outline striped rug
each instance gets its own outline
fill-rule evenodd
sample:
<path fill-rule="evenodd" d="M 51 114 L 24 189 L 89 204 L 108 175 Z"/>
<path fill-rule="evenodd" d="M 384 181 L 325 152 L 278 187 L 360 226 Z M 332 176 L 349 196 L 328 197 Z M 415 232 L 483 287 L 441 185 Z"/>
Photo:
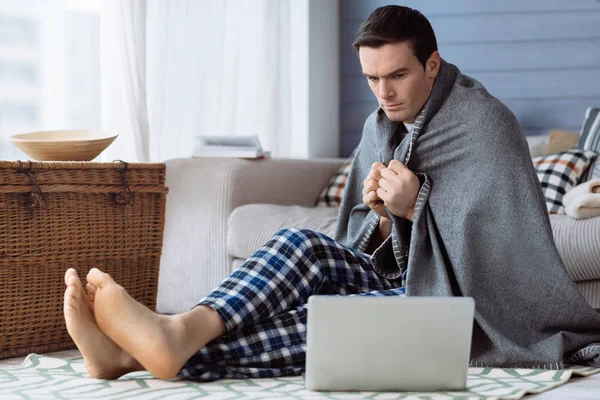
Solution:
<path fill-rule="evenodd" d="M 147 373 L 131 373 L 114 382 L 89 378 L 85 369 L 82 359 L 66 360 L 30 354 L 21 366 L 0 370 L 0 398 L 4 400 L 11 399 L 190 399 L 194 398 L 227 399 L 359 399 L 363 398 L 392 400 L 399 399 L 488 399 L 519 399 L 527 393 L 539 393 L 561 385 L 567 381 L 574 375 L 589 375 L 600 372 L 600 369 L 578 367 L 561 371 L 528 370 L 520 369 L 495 369 L 469 368 L 467 391 L 463 392 L 411 393 L 335 393 L 311 392 L 305 389 L 301 377 L 270 379 L 226 380 L 209 383 L 197 383 L 177 380 L 165 381 L 155 379 Z"/>

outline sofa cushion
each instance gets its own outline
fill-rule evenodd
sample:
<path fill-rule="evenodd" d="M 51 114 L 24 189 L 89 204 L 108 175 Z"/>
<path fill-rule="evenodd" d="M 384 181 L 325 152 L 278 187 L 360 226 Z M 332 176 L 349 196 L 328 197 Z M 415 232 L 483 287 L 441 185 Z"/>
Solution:
<path fill-rule="evenodd" d="M 586 169 L 597 154 L 591 151 L 585 151 L 577 149 L 573 149 L 568 151 L 546 156 L 533 158 L 533 162 L 544 193 L 545 198 L 548 211 L 551 214 L 564 214 L 565 210 L 562 202 L 562 198 L 569 189 L 579 184 L 581 178 Z"/>
<path fill-rule="evenodd" d="M 553 234 L 557 248 L 569 273 L 575 281 L 582 281 L 600 279 L 600 232 L 600 217 L 577 220 L 564 215 L 550 215 L 550 220 L 552 227 Z"/>
<path fill-rule="evenodd" d="M 549 140 L 545 149 L 544 155 L 548 155 L 562 152 L 577 148 L 578 143 L 580 135 L 579 133 L 572 133 L 561 130 L 551 130 Z"/>
<path fill-rule="evenodd" d="M 577 281 L 576 284 L 577 287 L 583 296 L 593 308 L 600 309 L 600 278 L 595 280 L 583 281 Z"/>
<path fill-rule="evenodd" d="M 260 204 L 243 205 L 235 209 L 230 216 L 229 221 L 227 244 L 229 253 L 232 257 L 244 260 L 271 238 L 274 233 L 283 228 L 292 227 L 314 229 L 332 237 L 334 233 L 337 214 L 337 209 L 328 207 L 310 208 L 303 207 Z M 555 241 L 560 255 L 569 273 L 574 280 L 579 282 L 600 279 L 600 217 L 581 220 L 576 220 L 564 215 L 550 215 L 550 220 Z"/>
<path fill-rule="evenodd" d="M 227 246 L 230 257 L 246 259 L 251 256 L 256 250 L 262 246 L 279 230 L 292 227 L 310 229 L 321 232 L 331 237 L 334 235 L 338 209 L 331 207 L 317 207 L 311 208 L 296 206 L 287 206 L 267 204 L 248 204 L 236 208 L 229 216 L 227 234 Z"/>
<path fill-rule="evenodd" d="M 327 186 L 323 189 L 318 198 L 316 205 L 320 207 L 340 207 L 343 193 L 348 178 L 352 163 L 354 152 L 350 157 L 339 169 L 331 179 Z"/>
<path fill-rule="evenodd" d="M 549 142 L 549 135 L 533 135 L 531 136 L 527 136 L 525 137 L 527 141 L 531 157 L 533 158 L 545 155 L 546 148 Z"/>
<path fill-rule="evenodd" d="M 583 150 L 591 150 L 600 153 L 600 108 L 589 107 L 586 111 L 584 121 L 582 126 L 581 135 L 579 140 L 578 147 Z M 600 160 L 596 160 L 591 166 L 588 178 L 600 178 Z"/>

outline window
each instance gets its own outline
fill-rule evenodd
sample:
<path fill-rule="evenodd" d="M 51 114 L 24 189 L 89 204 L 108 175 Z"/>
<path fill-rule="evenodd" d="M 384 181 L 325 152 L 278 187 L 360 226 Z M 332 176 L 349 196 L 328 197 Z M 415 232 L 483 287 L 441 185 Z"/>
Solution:
<path fill-rule="evenodd" d="M 0 159 L 28 159 L 10 143 L 8 137 L 14 134 L 42 130 L 85 129 L 101 129 L 100 70 L 100 12 L 101 0 L 0 0 Z"/>

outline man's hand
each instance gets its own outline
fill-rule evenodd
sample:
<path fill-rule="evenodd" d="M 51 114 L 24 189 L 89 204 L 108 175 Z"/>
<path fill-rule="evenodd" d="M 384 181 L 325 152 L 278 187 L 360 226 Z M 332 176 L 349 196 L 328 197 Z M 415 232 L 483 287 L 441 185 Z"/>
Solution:
<path fill-rule="evenodd" d="M 392 160 L 387 167 L 377 169 L 380 178 L 377 182 L 378 186 L 376 193 L 378 199 L 382 200 L 391 213 L 399 217 L 411 220 L 412 221 L 414 217 L 414 208 L 420 188 L 420 182 L 417 176 L 402 163 L 396 160 Z M 367 178 L 363 192 L 363 202 L 364 200 L 364 193 L 367 188 L 366 183 L 369 178 Z M 368 177 L 372 176 L 374 164 Z M 375 198 L 371 195 L 369 199 Z M 369 188 L 374 187 L 369 184 Z"/>
<path fill-rule="evenodd" d="M 377 191 L 380 189 L 379 182 L 382 177 L 380 172 L 386 168 L 385 165 L 379 162 L 373 163 L 370 171 L 363 183 L 363 189 L 362 193 L 363 197 L 363 203 L 365 204 L 379 215 L 382 217 L 389 218 L 383 204 L 383 200 L 378 196 Z"/>

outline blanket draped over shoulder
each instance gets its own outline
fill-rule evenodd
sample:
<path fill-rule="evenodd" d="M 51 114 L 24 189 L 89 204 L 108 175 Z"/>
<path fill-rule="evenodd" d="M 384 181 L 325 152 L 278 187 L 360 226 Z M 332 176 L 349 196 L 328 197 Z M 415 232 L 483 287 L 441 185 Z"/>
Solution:
<path fill-rule="evenodd" d="M 391 122 L 380 108 L 369 116 L 365 124 L 361 141 L 356 151 L 339 213 L 336 240 L 364 252 L 380 218 L 362 202 L 362 188 L 372 163 L 379 161 L 386 165 L 393 159 L 401 161 L 420 178 L 421 184 L 413 223 L 389 214 L 394 222 L 392 233 L 371 256 L 376 273 L 387 278 L 405 277 L 407 296 L 473 296 L 476 305 L 470 366 L 560 369 L 567 363 L 600 366 L 600 313 L 590 307 L 568 275 L 555 245 L 541 187 L 533 166 L 526 141 L 513 114 L 477 81 L 463 74 L 453 65 L 443 61 L 433 89 L 411 132 L 406 132 L 405 124 Z"/>

